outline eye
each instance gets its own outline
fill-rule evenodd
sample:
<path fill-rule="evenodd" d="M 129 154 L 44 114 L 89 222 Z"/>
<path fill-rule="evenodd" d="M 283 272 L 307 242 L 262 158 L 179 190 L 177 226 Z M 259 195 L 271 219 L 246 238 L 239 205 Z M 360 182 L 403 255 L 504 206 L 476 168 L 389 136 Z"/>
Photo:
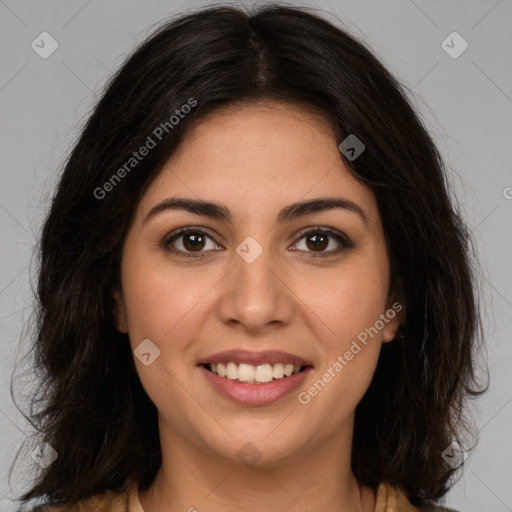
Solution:
<path fill-rule="evenodd" d="M 190 257 L 198 257 L 208 250 L 222 250 L 222 248 L 204 231 L 200 229 L 191 227 L 187 227 L 179 230 L 164 239 L 162 245 L 171 252 L 179 256 Z M 210 241 L 210 247 L 208 247 L 208 241 Z"/>
<path fill-rule="evenodd" d="M 298 242 L 296 245 L 299 250 L 303 250 L 311 253 L 310 256 L 315 257 L 325 257 L 337 254 L 347 249 L 355 248 L 355 244 L 346 236 L 336 231 L 326 228 L 322 228 L 318 227 L 310 230 L 302 234 L 300 240 L 305 242 Z M 329 248 L 331 250 L 325 250 Z"/>
<path fill-rule="evenodd" d="M 347 249 L 353 248 L 357 245 L 346 236 L 338 232 L 331 229 L 318 227 L 302 233 L 293 250 L 299 250 L 307 252 L 312 257 L 328 257 L 339 253 Z M 223 248 L 216 243 L 211 236 L 201 229 L 192 227 L 187 227 L 179 230 L 164 238 L 161 245 L 170 252 L 178 256 L 189 257 L 199 257 L 203 256 L 205 252 L 212 251 L 223 250 Z"/>

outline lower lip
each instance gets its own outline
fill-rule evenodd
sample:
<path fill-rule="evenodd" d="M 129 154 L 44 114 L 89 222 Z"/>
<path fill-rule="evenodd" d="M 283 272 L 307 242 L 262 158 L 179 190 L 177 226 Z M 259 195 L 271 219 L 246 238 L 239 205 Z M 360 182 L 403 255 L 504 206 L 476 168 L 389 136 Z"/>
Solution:
<path fill-rule="evenodd" d="M 275 402 L 289 394 L 301 385 L 312 367 L 307 367 L 302 371 L 291 376 L 275 380 L 265 384 L 243 384 L 225 377 L 220 377 L 207 369 L 203 366 L 199 366 L 200 369 L 216 391 L 237 403 L 247 405 L 263 405 Z"/>

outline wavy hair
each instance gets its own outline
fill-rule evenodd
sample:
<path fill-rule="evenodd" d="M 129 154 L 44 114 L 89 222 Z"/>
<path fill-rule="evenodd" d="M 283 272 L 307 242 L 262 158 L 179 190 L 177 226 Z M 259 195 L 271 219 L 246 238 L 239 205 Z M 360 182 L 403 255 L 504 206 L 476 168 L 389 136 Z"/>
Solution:
<path fill-rule="evenodd" d="M 309 8 L 270 3 L 252 10 L 229 6 L 208 7 L 167 20 L 139 45 L 110 79 L 65 162 L 38 244 L 38 273 L 30 371 L 37 383 L 26 415 L 38 439 L 52 445 L 59 457 L 38 475 L 32 486 L 19 500 L 45 497 L 50 504 L 75 503 L 94 494 L 123 486 L 131 478 L 138 478 L 141 490 L 149 487 L 161 463 L 156 409 L 143 388 L 137 374 L 127 335 L 115 330 L 113 291 L 120 283 L 120 258 L 123 244 L 139 200 L 185 134 L 196 123 L 225 106 L 268 99 L 286 102 L 320 113 L 330 123 L 339 144 L 351 133 L 363 141 L 367 149 L 353 162 L 340 155 L 353 175 L 375 193 L 390 257 L 390 294 L 405 306 L 405 317 L 396 340 L 382 347 L 374 378 L 356 409 L 351 467 L 359 483 L 376 488 L 383 480 L 402 487 L 413 505 L 423 505 L 441 499 L 451 487 L 456 470 L 443 460 L 442 453 L 454 440 L 463 445 L 461 432 L 469 425 L 466 415 L 468 400 L 486 391 L 479 388 L 476 360 L 483 337 L 477 294 L 476 259 L 471 238 L 451 193 L 444 162 L 403 87 L 362 42 Z M 197 103 L 186 116 L 164 133 L 154 148 L 114 185 L 105 198 L 98 192 L 148 140 L 152 133 L 193 97 Z"/>

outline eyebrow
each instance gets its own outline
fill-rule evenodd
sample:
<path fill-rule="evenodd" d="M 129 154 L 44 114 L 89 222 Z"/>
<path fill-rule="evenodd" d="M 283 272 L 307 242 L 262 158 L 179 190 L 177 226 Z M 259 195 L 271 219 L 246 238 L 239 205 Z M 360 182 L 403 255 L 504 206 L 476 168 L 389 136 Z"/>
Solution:
<path fill-rule="evenodd" d="M 362 220 L 367 228 L 369 227 L 369 221 L 367 216 L 362 208 L 351 200 L 335 197 L 329 197 L 327 198 L 320 198 L 294 203 L 285 207 L 278 212 L 277 221 L 279 223 L 288 222 L 300 217 L 329 210 L 340 209 L 345 210 L 358 215 Z M 151 208 L 143 222 L 145 223 L 158 214 L 164 211 L 171 210 L 183 210 L 195 214 L 226 222 L 232 222 L 232 216 L 230 210 L 225 206 L 217 203 L 195 199 L 187 198 L 172 197 L 164 200 Z"/>

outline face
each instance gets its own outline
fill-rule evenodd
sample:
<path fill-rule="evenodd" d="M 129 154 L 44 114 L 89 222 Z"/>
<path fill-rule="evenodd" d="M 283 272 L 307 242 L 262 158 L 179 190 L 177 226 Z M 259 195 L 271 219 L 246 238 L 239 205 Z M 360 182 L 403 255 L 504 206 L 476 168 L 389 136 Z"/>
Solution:
<path fill-rule="evenodd" d="M 195 125 L 141 199 L 122 251 L 121 290 L 115 292 L 118 330 L 128 333 L 141 383 L 159 411 L 160 436 L 210 455 L 234 461 L 253 455 L 269 463 L 289 460 L 334 440 L 349 441 L 356 406 L 371 383 L 382 343 L 393 339 L 399 324 L 398 306 L 386 301 L 389 284 L 389 261 L 381 222 L 374 193 L 353 178 L 343 162 L 337 141 L 327 123 L 320 117 L 291 106 L 270 102 L 229 108 Z"/>

